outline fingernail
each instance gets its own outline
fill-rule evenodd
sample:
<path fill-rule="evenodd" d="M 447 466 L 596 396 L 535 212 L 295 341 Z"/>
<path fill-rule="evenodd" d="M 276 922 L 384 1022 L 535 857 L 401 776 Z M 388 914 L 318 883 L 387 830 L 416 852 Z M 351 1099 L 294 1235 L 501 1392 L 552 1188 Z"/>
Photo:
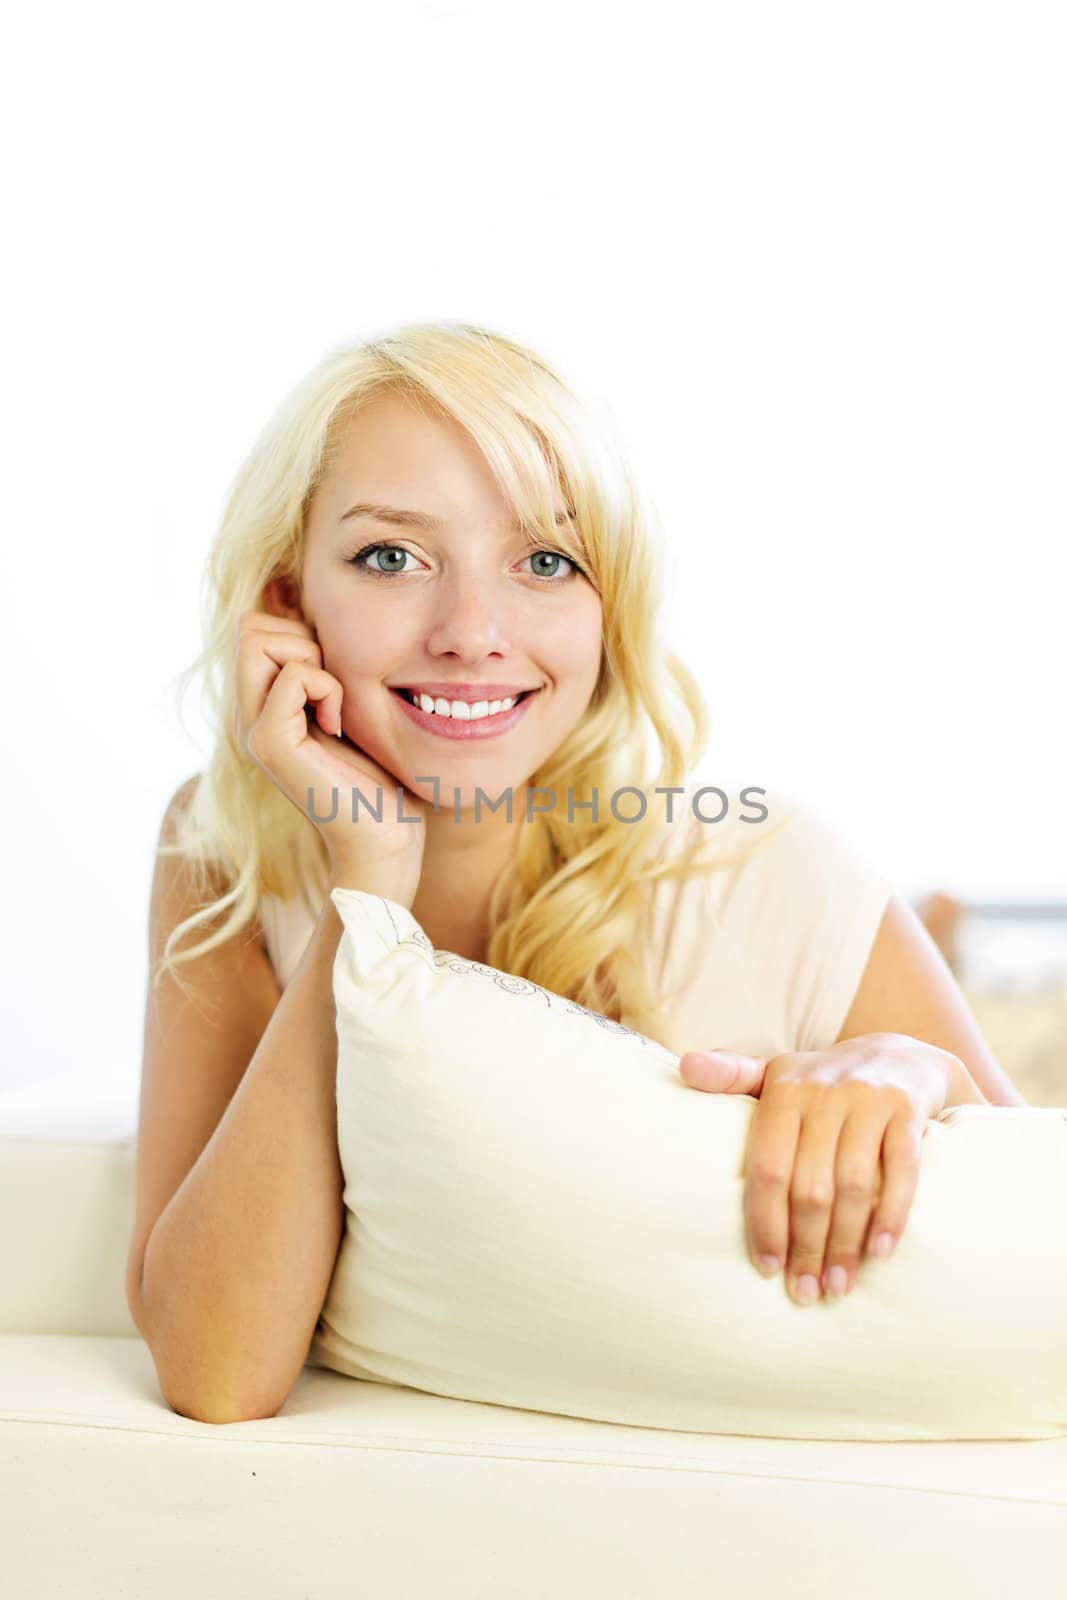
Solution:
<path fill-rule="evenodd" d="M 887 1232 L 882 1232 L 875 1238 L 870 1252 L 877 1258 L 883 1260 L 889 1257 L 893 1247 L 893 1236 Z"/>
<path fill-rule="evenodd" d="M 847 1287 L 848 1279 L 847 1269 L 840 1265 L 836 1265 L 829 1270 L 826 1288 L 827 1295 L 831 1298 L 840 1298 L 844 1296 Z"/>
<path fill-rule="evenodd" d="M 795 1292 L 797 1299 L 803 1303 L 811 1303 L 819 1298 L 819 1286 L 816 1278 L 809 1274 L 804 1274 L 796 1281 Z"/>
<path fill-rule="evenodd" d="M 760 1255 L 758 1264 L 760 1272 L 766 1277 L 770 1278 L 777 1274 L 781 1268 L 781 1262 L 777 1257 L 770 1255 Z"/>

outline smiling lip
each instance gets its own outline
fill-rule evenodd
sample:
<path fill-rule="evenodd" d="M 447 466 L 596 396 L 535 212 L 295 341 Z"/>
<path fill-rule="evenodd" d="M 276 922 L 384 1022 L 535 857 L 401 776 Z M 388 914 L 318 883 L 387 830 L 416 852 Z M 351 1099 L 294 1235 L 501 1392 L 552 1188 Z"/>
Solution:
<path fill-rule="evenodd" d="M 508 731 L 523 717 L 539 691 L 531 691 L 510 710 L 473 721 L 425 712 L 410 702 L 397 687 L 390 690 L 404 712 L 419 728 L 443 738 L 455 740 L 475 740 L 495 737 Z"/>
<path fill-rule="evenodd" d="M 424 683 L 412 685 L 389 685 L 394 689 L 404 689 L 416 693 L 424 693 L 434 698 L 440 697 L 466 701 L 473 704 L 483 699 L 490 701 L 529 692 L 533 686 L 463 683 Z"/>

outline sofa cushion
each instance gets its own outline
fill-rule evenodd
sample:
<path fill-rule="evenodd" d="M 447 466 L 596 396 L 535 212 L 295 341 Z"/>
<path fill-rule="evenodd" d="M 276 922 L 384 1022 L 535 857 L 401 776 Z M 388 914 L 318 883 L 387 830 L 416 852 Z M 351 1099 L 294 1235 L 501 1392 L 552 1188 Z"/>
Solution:
<path fill-rule="evenodd" d="M 185 1419 L 160 1401 L 151 1356 L 140 1338 L 0 1336 L 0 1525 L 6 1590 L 18 1600 L 116 1600 L 120 1595 L 175 1600 L 201 1593 L 233 1600 L 287 1600 L 361 1595 L 446 1600 L 505 1594 L 512 1600 L 568 1595 L 701 1600 L 714 1593 L 828 1595 L 861 1592 L 865 1600 L 893 1600 L 910 1592 L 988 1600 L 1014 1591 L 1030 1600 L 1059 1600 L 1063 1587 L 1063 1531 L 1067 1517 L 1067 1439 L 892 1446 L 680 1435 L 453 1400 L 379 1383 L 360 1384 L 326 1371 L 304 1371 L 277 1417 L 219 1425 Z M 766 1538 L 770 1506 L 777 1538 Z"/>
<path fill-rule="evenodd" d="M 652 1041 L 524 980 L 435 949 L 410 912 L 392 900 L 336 888 L 331 896 L 344 925 L 334 967 L 338 1036 L 337 1104 L 346 1222 L 337 1262 L 309 1355 L 311 1365 L 443 1395 L 644 1427 L 797 1438 L 855 1440 L 1030 1439 L 1067 1434 L 1067 1110 L 959 1106 L 926 1123 L 918 1188 L 903 1237 L 889 1262 L 865 1261 L 850 1297 L 798 1307 L 779 1279 L 763 1280 L 750 1263 L 743 1233 L 743 1158 L 754 1098 L 696 1094 L 677 1075 L 678 1057 Z"/>
<path fill-rule="evenodd" d="M 79 1335 L 138 1335 L 125 1296 L 125 1270 L 134 1218 L 135 1135 L 114 1136 L 89 1104 L 73 1105 L 32 1119 L 14 1111 L 0 1098 L 0 1334 Z"/>

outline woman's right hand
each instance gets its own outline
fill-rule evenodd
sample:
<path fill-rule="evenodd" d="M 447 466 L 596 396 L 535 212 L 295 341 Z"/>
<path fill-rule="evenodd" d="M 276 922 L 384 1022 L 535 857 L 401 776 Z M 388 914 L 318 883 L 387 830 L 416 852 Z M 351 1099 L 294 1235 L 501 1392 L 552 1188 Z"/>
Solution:
<path fill-rule="evenodd" d="M 321 648 L 307 623 L 252 610 L 240 615 L 237 661 L 237 744 L 316 827 L 327 848 L 333 883 L 379 893 L 410 908 L 421 876 L 428 804 L 402 787 L 398 779 L 337 731 L 341 726 L 342 684 L 323 668 Z M 352 820 L 352 788 L 358 788 L 369 804 L 358 806 L 358 823 Z M 378 807 L 380 789 L 382 820 L 378 822 L 367 806 Z M 398 808 L 405 817 L 417 816 L 419 821 L 397 821 Z"/>

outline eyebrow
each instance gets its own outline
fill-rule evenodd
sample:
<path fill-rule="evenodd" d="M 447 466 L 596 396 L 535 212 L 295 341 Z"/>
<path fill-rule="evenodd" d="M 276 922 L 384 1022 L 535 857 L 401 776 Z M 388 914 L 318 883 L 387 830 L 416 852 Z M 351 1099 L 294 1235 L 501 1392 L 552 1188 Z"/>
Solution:
<path fill-rule="evenodd" d="M 440 529 L 444 524 L 444 520 L 423 511 L 405 509 L 379 504 L 361 502 L 349 508 L 338 521 L 364 517 L 403 526 L 412 526 L 428 529 Z M 576 514 L 571 510 L 556 513 L 556 523 L 576 522 Z"/>

